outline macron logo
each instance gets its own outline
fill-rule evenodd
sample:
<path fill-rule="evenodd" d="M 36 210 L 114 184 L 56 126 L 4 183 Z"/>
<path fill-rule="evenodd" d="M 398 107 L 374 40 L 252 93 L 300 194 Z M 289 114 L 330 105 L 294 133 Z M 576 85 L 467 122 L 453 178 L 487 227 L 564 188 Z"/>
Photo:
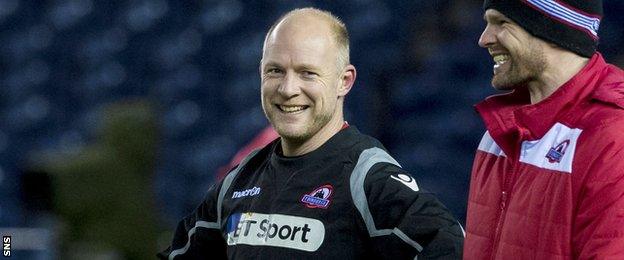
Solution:
<path fill-rule="evenodd" d="M 261 193 L 261 188 L 257 187 L 254 187 L 252 188 L 241 191 L 234 191 L 232 197 L 233 199 L 238 198 L 246 197 L 251 196 L 255 196 Z"/>

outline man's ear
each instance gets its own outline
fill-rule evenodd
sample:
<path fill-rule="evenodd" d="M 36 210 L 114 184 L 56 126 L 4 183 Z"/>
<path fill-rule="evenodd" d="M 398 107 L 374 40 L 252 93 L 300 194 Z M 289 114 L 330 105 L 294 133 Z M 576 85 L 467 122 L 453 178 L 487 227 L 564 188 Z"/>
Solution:
<path fill-rule="evenodd" d="M 338 90 L 338 95 L 339 97 L 343 97 L 347 95 L 348 93 L 352 88 L 356 79 L 356 69 L 353 65 L 349 64 L 343 69 L 341 79 L 341 84 Z"/>

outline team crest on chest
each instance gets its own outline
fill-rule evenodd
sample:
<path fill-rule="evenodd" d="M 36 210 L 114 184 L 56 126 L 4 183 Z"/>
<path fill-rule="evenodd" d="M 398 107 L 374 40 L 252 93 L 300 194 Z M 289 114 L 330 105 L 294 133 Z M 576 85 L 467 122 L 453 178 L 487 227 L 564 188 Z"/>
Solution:
<path fill-rule="evenodd" d="M 550 163 L 558 163 L 562 160 L 561 159 L 565 154 L 565 152 L 570 143 L 570 140 L 564 140 L 556 146 L 551 148 L 550 149 L 546 155 L 546 157 Z"/>
<path fill-rule="evenodd" d="M 519 161 L 528 164 L 544 169 L 554 170 L 563 173 L 572 173 L 572 169 L 579 138 L 583 130 L 576 128 L 572 128 L 566 125 L 556 122 L 541 139 L 523 141 Z"/>
<path fill-rule="evenodd" d="M 331 201 L 330 199 L 333 192 L 333 186 L 329 184 L 326 184 L 315 189 L 311 192 L 307 194 L 304 194 L 300 201 L 308 208 L 320 208 L 327 209 Z"/>

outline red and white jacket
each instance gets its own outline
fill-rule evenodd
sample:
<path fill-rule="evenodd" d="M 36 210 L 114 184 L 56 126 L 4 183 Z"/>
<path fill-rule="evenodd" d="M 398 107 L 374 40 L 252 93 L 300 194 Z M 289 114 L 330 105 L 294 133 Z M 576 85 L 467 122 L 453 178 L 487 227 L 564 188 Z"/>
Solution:
<path fill-rule="evenodd" d="M 530 105 L 527 89 L 519 89 L 509 94 L 492 96 L 476 106 L 488 129 L 478 147 L 472 171 L 467 218 L 467 232 L 464 250 L 464 259 L 550 259 L 624 259 L 624 73 L 621 69 L 606 63 L 600 54 L 596 53 L 582 70 L 550 96 L 537 104 Z"/>

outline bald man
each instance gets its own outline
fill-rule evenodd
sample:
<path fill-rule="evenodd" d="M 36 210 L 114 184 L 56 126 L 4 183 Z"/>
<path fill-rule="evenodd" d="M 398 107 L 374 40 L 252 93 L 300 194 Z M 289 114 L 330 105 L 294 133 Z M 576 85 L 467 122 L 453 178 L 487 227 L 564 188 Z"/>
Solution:
<path fill-rule="evenodd" d="M 202 203 L 194 212 L 179 223 L 171 246 L 158 256 L 162 258 L 177 259 L 365 259 L 460 259 L 463 241 L 462 228 L 445 207 L 432 194 L 422 190 L 411 175 L 403 170 L 376 139 L 362 134 L 344 120 L 343 107 L 345 97 L 352 88 L 356 77 L 356 68 L 349 63 L 349 47 L 347 30 L 343 23 L 330 13 L 316 9 L 308 8 L 293 10 L 280 18 L 270 29 L 265 39 L 260 69 L 262 106 L 267 118 L 281 137 L 265 147 L 250 154 L 220 182 L 213 186 Z"/>

